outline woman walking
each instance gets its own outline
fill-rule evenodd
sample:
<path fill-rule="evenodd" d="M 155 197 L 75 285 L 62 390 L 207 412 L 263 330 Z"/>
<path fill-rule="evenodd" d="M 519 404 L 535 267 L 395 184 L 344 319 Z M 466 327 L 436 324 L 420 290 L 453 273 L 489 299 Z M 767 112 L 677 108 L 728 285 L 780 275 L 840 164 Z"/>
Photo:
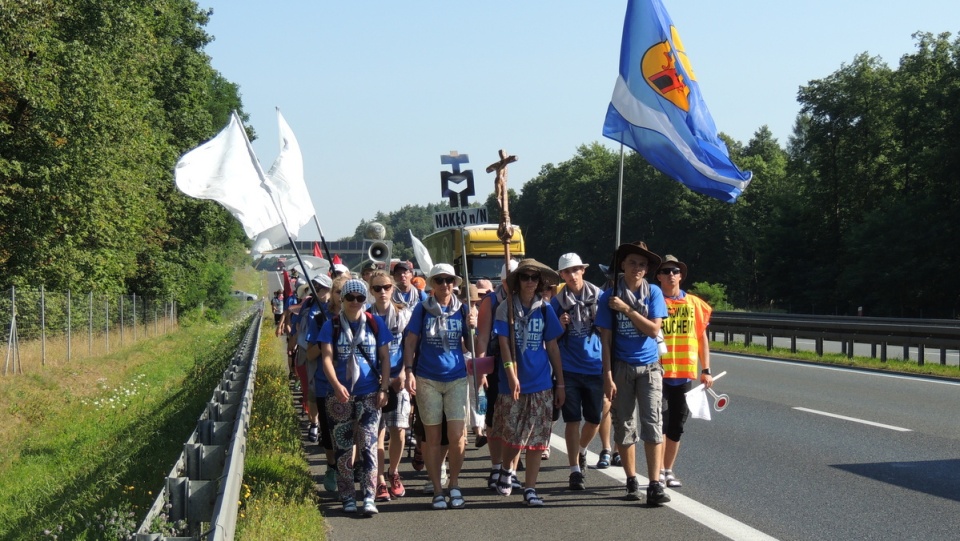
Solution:
<path fill-rule="evenodd" d="M 353 447 L 356 442 L 362 463 L 360 483 L 363 493 L 362 514 L 369 516 L 379 513 L 374 503 L 377 477 L 377 437 L 382 407 L 387 403 L 387 388 L 390 378 L 389 346 L 393 337 L 382 318 L 365 312 L 364 308 L 367 297 L 367 285 L 362 280 L 350 279 L 341 288 L 342 308 L 340 313 L 322 327 L 319 337 L 323 367 L 332 391 L 326 403 L 335 449 L 338 491 L 344 512 L 353 513 L 358 511 L 354 482 Z"/>
<path fill-rule="evenodd" d="M 543 452 L 549 448 L 554 409 L 562 407 L 565 397 L 565 390 L 559 349 L 556 340 L 563 334 L 563 329 L 552 307 L 539 295 L 547 285 L 558 281 L 559 277 L 552 269 L 532 259 L 525 259 L 519 263 L 517 269 L 506 278 L 512 297 L 512 303 L 504 302 L 498 306 L 493 330 L 499 342 L 503 361 L 500 366 L 499 392 L 492 432 L 489 437 L 502 443 L 503 454 L 501 463 L 509 468 L 521 451 L 526 451 L 524 502 L 531 507 L 541 507 L 544 503 L 535 490 Z M 496 486 L 501 495 L 511 495 L 514 472 L 509 469 L 501 469 Z M 513 331 L 516 341 L 516 350 L 511 349 L 509 335 Z M 510 329 L 508 321 L 511 307 L 513 311 L 514 328 Z"/>

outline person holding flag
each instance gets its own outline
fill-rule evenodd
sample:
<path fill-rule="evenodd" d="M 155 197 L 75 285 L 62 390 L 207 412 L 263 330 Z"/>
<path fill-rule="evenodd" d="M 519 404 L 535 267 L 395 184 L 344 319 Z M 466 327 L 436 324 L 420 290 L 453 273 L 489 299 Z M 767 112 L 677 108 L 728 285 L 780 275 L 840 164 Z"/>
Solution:
<path fill-rule="evenodd" d="M 680 286 L 687 275 L 687 266 L 672 255 L 667 254 L 656 275 L 663 293 L 669 314 L 662 327 L 668 353 L 660 359 L 663 366 L 663 432 L 665 437 L 660 482 L 671 488 L 679 488 L 683 484 L 672 472 L 679 450 L 684 425 L 690 413 L 685 398 L 686 391 L 691 390 L 693 381 L 697 379 L 708 389 L 712 386 L 713 380 L 710 368 L 711 361 L 707 328 L 713 309 L 703 300 L 682 290 Z M 702 370 L 697 371 L 698 365 L 702 365 Z"/>
<path fill-rule="evenodd" d="M 639 483 L 636 474 L 635 444 L 642 439 L 650 483 L 646 492 L 648 506 L 671 501 L 659 481 L 662 438 L 661 411 L 663 369 L 660 364 L 656 339 L 667 311 L 662 292 L 658 286 L 648 284 L 645 278 L 648 271 L 659 267 L 662 258 L 649 250 L 643 241 L 621 244 L 616 250 L 612 267 L 617 275 L 613 287 L 600 295 L 595 323 L 600 330 L 602 349 L 602 370 L 604 378 L 604 392 L 611 403 L 611 412 L 614 435 L 627 479 L 627 500 L 640 500 Z M 637 412 L 639 406 L 639 428 Z"/>

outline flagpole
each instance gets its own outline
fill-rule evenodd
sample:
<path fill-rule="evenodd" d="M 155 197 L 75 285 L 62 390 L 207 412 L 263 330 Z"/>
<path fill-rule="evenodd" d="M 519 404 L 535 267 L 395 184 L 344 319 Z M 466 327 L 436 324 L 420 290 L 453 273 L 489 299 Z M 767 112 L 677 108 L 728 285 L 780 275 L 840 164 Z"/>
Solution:
<path fill-rule="evenodd" d="M 617 209 L 615 241 L 615 247 L 620 246 L 620 239 L 622 215 L 622 201 L 623 189 L 624 167 L 624 146 L 621 141 L 620 148 L 619 182 L 618 186 Z"/>
<path fill-rule="evenodd" d="M 307 283 L 315 299 L 318 298 L 318 294 L 308 273 L 307 268 L 296 246 L 287 226 L 284 214 L 279 207 L 276 201 L 273 193 L 269 186 L 265 181 L 266 176 L 259 161 L 256 156 L 239 115 L 234 109 L 232 113 L 235 117 L 240 125 L 250 158 L 261 180 L 261 186 L 268 194 L 269 198 L 281 219 L 281 223 L 285 233 L 303 272 L 307 279 Z"/>
<path fill-rule="evenodd" d="M 320 236 L 320 240 L 325 254 L 330 266 L 330 270 L 331 276 L 333 273 L 333 264 L 332 255 L 326 243 L 322 229 L 318 219 L 315 212 L 313 218 L 318 231 Z"/>

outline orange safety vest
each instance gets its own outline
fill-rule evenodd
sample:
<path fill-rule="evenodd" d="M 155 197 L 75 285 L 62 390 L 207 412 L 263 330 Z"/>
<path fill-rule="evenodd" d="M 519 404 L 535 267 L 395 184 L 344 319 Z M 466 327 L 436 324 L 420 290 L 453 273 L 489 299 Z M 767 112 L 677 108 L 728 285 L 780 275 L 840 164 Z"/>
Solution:
<path fill-rule="evenodd" d="M 712 309 L 706 302 L 692 294 L 687 293 L 683 299 L 665 298 L 669 316 L 663 320 L 662 329 L 668 351 L 660 360 L 664 370 L 663 378 L 698 379 L 698 369 L 700 341 L 708 325 Z"/>

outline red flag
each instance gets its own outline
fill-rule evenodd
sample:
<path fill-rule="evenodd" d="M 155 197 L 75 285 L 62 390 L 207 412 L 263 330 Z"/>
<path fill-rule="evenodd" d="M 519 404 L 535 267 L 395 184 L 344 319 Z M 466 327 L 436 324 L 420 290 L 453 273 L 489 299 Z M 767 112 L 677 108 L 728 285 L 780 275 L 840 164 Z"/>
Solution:
<path fill-rule="evenodd" d="M 291 285 L 291 282 L 288 271 L 285 269 L 282 274 L 283 294 L 285 299 L 291 297 L 293 293 Z"/>
<path fill-rule="evenodd" d="M 313 248 L 313 254 L 314 256 L 319 258 L 323 258 L 323 255 L 320 247 L 318 243 L 314 241 Z"/>
<path fill-rule="evenodd" d="M 342 264 L 342 261 L 339 255 L 337 254 L 336 253 L 333 257 L 333 264 Z"/>

